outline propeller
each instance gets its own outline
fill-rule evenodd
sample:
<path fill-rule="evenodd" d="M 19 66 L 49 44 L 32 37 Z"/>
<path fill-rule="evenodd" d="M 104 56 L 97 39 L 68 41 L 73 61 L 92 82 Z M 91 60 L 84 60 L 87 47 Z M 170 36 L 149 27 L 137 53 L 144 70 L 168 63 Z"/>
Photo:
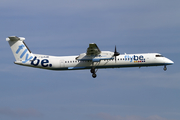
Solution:
<path fill-rule="evenodd" d="M 119 56 L 120 54 L 121 53 L 117 52 L 116 47 L 115 45 L 115 49 L 113 57 L 114 55 L 115 57 L 115 62 L 116 60 L 116 56 Z"/>

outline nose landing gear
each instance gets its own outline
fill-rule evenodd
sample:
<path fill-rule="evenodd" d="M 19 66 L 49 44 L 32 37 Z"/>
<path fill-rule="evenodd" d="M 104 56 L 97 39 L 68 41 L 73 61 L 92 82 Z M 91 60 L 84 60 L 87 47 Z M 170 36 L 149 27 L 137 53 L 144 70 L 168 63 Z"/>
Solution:
<path fill-rule="evenodd" d="M 163 69 L 165 72 L 167 69 L 166 64 Z"/>

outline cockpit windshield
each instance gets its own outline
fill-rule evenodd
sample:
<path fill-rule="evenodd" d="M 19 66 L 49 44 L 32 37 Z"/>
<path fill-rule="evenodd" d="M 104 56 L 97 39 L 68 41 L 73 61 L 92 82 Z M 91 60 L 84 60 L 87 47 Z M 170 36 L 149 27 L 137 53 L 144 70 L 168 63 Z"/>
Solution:
<path fill-rule="evenodd" d="M 165 57 L 163 56 L 159 54 L 160 55 L 156 55 L 156 57 Z"/>

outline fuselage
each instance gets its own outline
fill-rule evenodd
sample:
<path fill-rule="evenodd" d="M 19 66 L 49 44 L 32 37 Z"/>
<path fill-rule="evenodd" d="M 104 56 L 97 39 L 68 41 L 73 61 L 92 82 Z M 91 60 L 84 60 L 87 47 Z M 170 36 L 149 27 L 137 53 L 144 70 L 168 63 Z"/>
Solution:
<path fill-rule="evenodd" d="M 22 64 L 22 62 L 18 61 L 14 62 L 17 64 L 27 66 L 40 68 L 44 69 L 55 70 L 72 70 L 87 69 L 91 69 L 93 65 L 96 69 L 105 68 L 113 68 L 130 67 L 134 67 L 153 66 L 161 66 L 172 65 L 173 63 L 174 62 L 158 53 L 146 53 L 144 54 L 122 54 L 116 57 L 116 61 L 114 58 L 107 60 L 101 60 L 98 62 L 93 62 L 90 60 L 82 61 L 84 60 L 77 60 L 78 55 L 72 56 L 54 56 L 44 55 L 34 54 L 34 59 Z"/>
<path fill-rule="evenodd" d="M 174 61 L 172 61 L 158 53 L 134 54 L 119 54 L 116 49 L 116 45 L 115 47 L 115 51 L 114 52 L 108 51 L 101 51 L 95 43 L 90 43 L 86 53 L 83 53 L 79 55 L 69 56 L 51 56 L 47 55 L 33 54 L 27 46 L 24 41 L 26 39 L 23 37 L 11 36 L 5 39 L 7 40 L 10 46 L 12 51 L 15 58 L 16 59 L 15 64 L 32 67 L 51 70 L 73 70 L 90 69 L 93 78 L 96 78 L 96 74 L 97 70 L 96 69 L 108 68 L 112 68 L 133 67 L 154 66 L 164 66 L 164 70 L 166 71 L 167 70 L 166 66 L 168 65 L 172 65 Z"/>

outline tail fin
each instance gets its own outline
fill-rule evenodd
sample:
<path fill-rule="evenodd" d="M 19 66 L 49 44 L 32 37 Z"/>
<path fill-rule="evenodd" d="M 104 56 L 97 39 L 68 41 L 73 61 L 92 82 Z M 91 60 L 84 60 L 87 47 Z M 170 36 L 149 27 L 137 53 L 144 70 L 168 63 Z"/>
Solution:
<path fill-rule="evenodd" d="M 25 38 L 21 37 L 13 36 L 9 36 L 11 37 L 6 38 L 6 41 L 8 41 L 12 51 L 16 60 L 16 61 L 20 62 L 25 63 L 30 60 L 34 58 L 34 56 L 24 42 Z"/>

